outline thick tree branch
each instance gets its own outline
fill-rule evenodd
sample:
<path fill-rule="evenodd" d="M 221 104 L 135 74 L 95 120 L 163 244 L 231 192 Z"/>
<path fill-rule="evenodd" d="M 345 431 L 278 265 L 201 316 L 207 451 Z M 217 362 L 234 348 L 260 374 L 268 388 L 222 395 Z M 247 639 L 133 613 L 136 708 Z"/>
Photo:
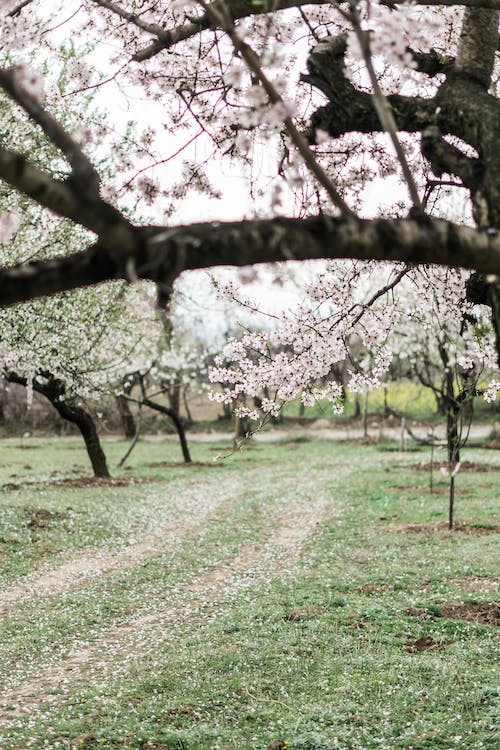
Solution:
<path fill-rule="evenodd" d="M 18 15 L 26 6 L 30 5 L 33 1 L 34 0 L 23 0 L 17 4 L 7 15 L 10 17 L 14 17 Z"/>
<path fill-rule="evenodd" d="M 358 90 L 347 78 L 344 71 L 344 58 L 346 50 L 346 39 L 344 35 L 329 38 L 314 47 L 307 61 L 308 73 L 301 76 L 301 80 L 321 90 L 330 100 L 329 104 L 319 108 L 312 116 L 309 138 L 314 144 L 316 129 L 324 130 L 334 137 L 338 137 L 348 132 L 360 132 L 365 133 L 380 132 L 384 129 L 375 110 L 372 95 Z M 391 95 L 387 100 L 396 116 L 399 130 L 409 132 L 419 132 L 436 118 L 436 102 L 432 99 Z"/>
<path fill-rule="evenodd" d="M 331 0 L 276 0 L 270 3 L 265 0 L 216 0 L 208 6 L 208 10 L 198 18 L 169 30 L 161 29 L 159 33 L 151 30 L 155 24 L 148 24 L 150 33 L 158 37 L 154 41 L 134 54 L 132 59 L 139 62 L 152 58 L 163 50 L 167 50 L 176 44 L 192 37 L 209 28 L 214 28 L 213 14 L 209 12 L 212 8 L 217 14 L 222 10 L 229 14 L 233 21 L 252 16 L 267 14 L 286 9 L 320 5 L 333 5 L 346 6 L 347 2 L 331 2 Z M 417 5 L 428 6 L 462 6 L 475 8 L 479 7 L 494 9 L 500 9 L 500 0 L 417 0 Z M 407 2 L 407 0 L 381 0 L 381 4 L 390 7 L 396 7 Z M 98 4 L 110 8 L 114 3 L 97 0 L 92 0 Z M 126 11 L 115 10 L 121 17 L 126 18 Z M 137 15 L 130 21 L 137 25 Z"/>
<path fill-rule="evenodd" d="M 51 175 L 32 164 L 20 153 L 0 146 L 0 178 L 14 188 L 61 217 L 67 218 L 100 236 L 101 244 L 112 253 L 135 253 L 138 248 L 137 232 L 133 225 L 115 208 L 96 196 L 91 201 L 70 178 L 64 181 L 54 179 Z"/>
<path fill-rule="evenodd" d="M 482 164 L 479 159 L 468 157 L 458 148 L 444 140 L 437 126 L 430 126 L 423 131 L 422 136 L 421 150 L 426 159 L 430 162 L 433 172 L 437 177 L 441 177 L 443 173 L 452 174 L 460 178 L 464 186 L 473 191 L 477 188 L 483 176 Z"/>
<path fill-rule="evenodd" d="M 407 48 L 415 63 L 419 72 L 423 73 L 432 78 L 440 74 L 446 74 L 453 70 L 455 63 L 455 58 L 448 55 L 442 55 L 432 48 L 429 52 L 424 52 Z"/>
<path fill-rule="evenodd" d="M 490 232 L 483 232 L 441 220 L 426 219 L 378 220 L 367 221 L 320 216 L 307 219 L 276 218 L 271 220 L 196 224 L 174 228 L 147 227 L 142 230 L 142 244 L 135 254 L 110 254 L 105 247 L 98 244 L 72 256 L 8 268 L 0 271 L 0 305 L 5 306 L 42 296 L 118 278 L 129 279 L 129 262 L 134 261 L 136 277 L 168 285 L 183 271 L 224 265 L 239 266 L 288 260 L 355 258 L 364 260 L 395 261 L 416 264 L 434 263 L 454 268 L 462 267 L 476 270 L 486 274 L 500 274 L 500 235 Z"/>

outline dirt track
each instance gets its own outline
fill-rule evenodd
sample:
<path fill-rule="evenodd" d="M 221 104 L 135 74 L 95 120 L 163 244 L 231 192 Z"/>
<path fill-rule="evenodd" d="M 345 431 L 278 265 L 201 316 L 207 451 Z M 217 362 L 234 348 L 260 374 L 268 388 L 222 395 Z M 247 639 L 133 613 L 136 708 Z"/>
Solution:
<path fill-rule="evenodd" d="M 18 717 L 38 710 L 43 703 L 53 704 L 97 677 L 113 673 L 117 663 L 124 662 L 133 654 L 135 659 L 151 638 L 156 644 L 175 623 L 194 622 L 219 602 L 256 582 L 272 578 L 295 565 L 305 542 L 327 515 L 327 503 L 320 496 L 313 501 L 293 502 L 281 508 L 277 517 L 269 516 L 257 541 L 243 545 L 233 557 L 222 559 L 215 565 L 197 575 L 178 589 L 160 610 L 148 614 L 135 613 L 124 623 L 103 631 L 98 639 L 71 649 L 66 657 L 42 669 L 35 679 L 13 686 L 0 695 L 0 726 L 7 727 Z M 16 601 L 49 596 L 76 586 L 82 587 L 91 582 L 97 571 L 102 574 L 137 565 L 147 557 L 159 553 L 165 545 L 188 535 L 194 538 L 205 528 L 210 514 L 223 514 L 230 508 L 231 500 L 227 497 L 194 523 L 192 518 L 181 526 L 168 527 L 160 534 L 151 536 L 115 555 L 99 550 L 37 576 L 32 576 L 29 581 L 6 590 L 0 599 L 6 607 Z"/>

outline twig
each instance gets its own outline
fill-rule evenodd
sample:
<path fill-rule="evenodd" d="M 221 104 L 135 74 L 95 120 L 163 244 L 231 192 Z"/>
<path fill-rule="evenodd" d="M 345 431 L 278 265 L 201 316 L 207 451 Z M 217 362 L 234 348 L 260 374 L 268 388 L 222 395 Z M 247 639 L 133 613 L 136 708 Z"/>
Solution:
<path fill-rule="evenodd" d="M 213 5 L 209 5 L 203 0 L 198 1 L 208 15 L 223 29 L 230 39 L 235 49 L 244 61 L 250 71 L 261 84 L 271 104 L 282 104 L 286 111 L 286 104 L 274 85 L 267 77 L 262 69 L 260 59 L 258 55 L 249 44 L 241 39 L 236 31 L 232 18 L 221 10 L 216 9 Z M 355 212 L 349 207 L 335 187 L 325 171 L 318 162 L 306 139 L 295 125 L 289 114 L 284 119 L 284 126 L 290 138 L 296 147 L 310 171 L 325 190 L 333 204 L 346 216 L 356 218 Z"/>
<path fill-rule="evenodd" d="M 397 125 L 390 106 L 380 87 L 374 68 L 370 50 L 369 33 L 362 29 L 357 8 L 351 3 L 349 17 L 354 30 L 362 53 L 373 89 L 372 101 L 382 126 L 390 136 L 403 172 L 404 177 L 407 184 L 412 202 L 415 208 L 422 210 L 422 204 L 416 184 L 397 133 Z"/>
<path fill-rule="evenodd" d="M 122 458 L 117 465 L 117 468 L 121 468 L 123 466 L 135 447 L 139 439 L 142 422 L 142 403 L 138 402 L 139 404 L 136 427 L 135 433 L 131 443 L 128 449 Z"/>

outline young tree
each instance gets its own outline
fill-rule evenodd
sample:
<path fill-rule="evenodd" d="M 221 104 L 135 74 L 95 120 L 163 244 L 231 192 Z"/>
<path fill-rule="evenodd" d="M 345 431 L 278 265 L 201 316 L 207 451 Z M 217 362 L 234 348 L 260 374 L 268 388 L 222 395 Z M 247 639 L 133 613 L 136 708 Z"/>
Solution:
<path fill-rule="evenodd" d="M 500 268 L 498 144 L 500 123 L 495 67 L 500 0 L 425 0 L 409 5 L 398 0 L 336 2 L 283 0 L 270 5 L 258 2 L 144 2 L 137 0 L 88 0 L 74 13 L 73 3 L 63 0 L 49 6 L 41 0 L 2 3 L 4 66 L 0 74 L 2 90 L 45 132 L 62 157 L 60 177 L 50 172 L 36 153 L 23 154 L 23 143 L 5 139 L 0 151 L 0 176 L 9 186 L 93 233 L 96 240 L 73 256 L 3 270 L 0 275 L 0 299 L 3 305 L 114 278 L 147 278 L 168 289 L 182 270 L 218 265 L 243 265 L 292 259 L 350 257 L 465 267 L 486 275 L 482 300 L 491 306 L 496 324 L 499 315 L 497 274 Z M 206 223 L 135 224 L 107 197 L 131 193 L 137 201 L 150 202 L 158 196 L 174 217 L 178 203 L 193 186 L 215 197 L 203 163 L 192 158 L 186 142 L 198 137 L 206 144 L 208 137 L 223 160 L 260 158 L 261 150 L 247 147 L 262 136 L 276 153 L 276 173 L 260 190 L 274 194 L 274 204 L 263 207 L 257 219 Z M 52 115 L 61 47 L 67 52 L 70 38 L 74 56 L 71 74 L 74 108 L 82 91 L 94 86 L 120 86 L 132 110 L 136 102 L 159 102 L 153 127 L 149 122 L 133 146 L 123 137 L 103 142 L 115 161 L 115 179 L 102 179 L 75 136 L 67 132 Z M 361 219 L 357 213 L 367 179 L 401 173 L 408 195 L 395 218 Z M 425 213 L 424 191 L 447 184 L 451 193 L 466 189 L 477 228 L 454 222 Z M 187 133 L 172 151 L 187 148 L 181 181 L 176 183 L 151 166 L 170 162 L 162 133 Z M 280 174 L 293 186 L 300 184 L 301 197 L 296 218 L 274 214 Z M 37 75 L 25 63 L 29 48 L 44 48 L 53 66 L 43 96 Z M 101 36 L 112 42 L 113 54 L 98 54 Z M 299 77 L 299 65 L 308 69 Z"/>
<path fill-rule="evenodd" d="M 463 298 L 456 304 L 454 294 L 443 296 L 439 291 L 443 286 L 436 278 L 437 271 L 429 270 L 421 272 L 421 283 L 425 285 L 425 295 L 415 287 L 406 293 L 404 303 L 404 312 L 396 328 L 394 347 L 402 360 L 406 360 L 421 384 L 434 394 L 440 411 L 446 418 L 446 440 L 448 464 L 446 473 L 449 478 L 449 529 L 454 526 L 455 479 L 460 467 L 460 452 L 467 442 L 473 415 L 474 399 L 482 394 L 487 400 L 493 400 L 500 385 L 493 375 L 495 363 L 493 337 L 482 307 L 474 307 Z M 456 294 L 459 290 L 460 280 L 451 278 L 446 285 L 449 289 L 455 280 Z"/>

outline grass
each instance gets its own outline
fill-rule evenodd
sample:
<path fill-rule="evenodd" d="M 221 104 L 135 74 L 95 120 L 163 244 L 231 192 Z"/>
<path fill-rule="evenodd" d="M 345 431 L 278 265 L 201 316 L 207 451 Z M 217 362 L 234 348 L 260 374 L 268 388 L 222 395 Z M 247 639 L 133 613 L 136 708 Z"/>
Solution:
<path fill-rule="evenodd" d="M 409 419 L 428 421 L 443 421 L 436 411 L 436 401 L 430 389 L 408 379 L 403 379 L 387 383 L 387 386 L 371 390 L 368 395 L 367 409 L 369 415 L 379 417 L 384 414 L 385 403 L 396 412 L 403 414 Z M 342 415 L 334 417 L 331 405 L 327 400 L 319 402 L 312 407 L 306 407 L 304 415 L 307 418 L 333 418 L 339 421 L 352 418 L 355 413 L 355 394 L 347 391 L 345 407 Z M 475 416 L 491 419 L 494 414 L 494 407 L 486 403 L 482 397 L 477 397 L 474 401 Z M 283 415 L 290 417 L 298 417 L 300 405 L 298 399 L 285 405 Z M 363 409 L 363 396 L 360 395 L 360 408 Z"/>
<path fill-rule="evenodd" d="M 47 479 L 54 470 L 69 474 L 86 466 L 77 440 L 46 442 L 32 440 L 22 449 L 17 441 L 3 441 L 0 484 L 15 483 L 20 487 L 0 492 L 0 579 L 5 592 L 26 578 L 84 554 L 123 554 L 139 540 L 178 524 L 191 523 L 139 560 L 39 599 L 29 593 L 2 613 L 0 639 L 0 692 L 5 696 L 27 682 L 40 695 L 28 712 L 0 711 L 0 746 L 5 750 L 20 748 L 76 748 L 221 750 L 272 747 L 293 750 L 435 750 L 495 748 L 498 701 L 494 657 L 497 644 L 495 626 L 443 617 L 440 608 L 446 602 L 490 602 L 494 597 L 496 534 L 397 531 L 407 524 L 432 524 L 446 519 L 446 495 L 428 494 L 428 475 L 411 467 L 429 459 L 425 451 L 403 454 L 377 446 L 346 445 L 314 440 L 300 443 L 256 444 L 214 466 L 151 468 L 150 464 L 175 460 L 178 450 L 174 442 L 143 441 L 131 457 L 129 475 L 153 478 L 155 482 L 125 486 L 68 488 L 26 483 Z M 500 494 L 500 471 L 458 474 L 457 519 L 482 528 L 494 523 Z M 322 513 L 321 522 L 302 548 L 292 542 L 287 556 L 272 541 L 287 507 Z M 209 464 L 220 445 L 193 443 L 194 459 Z M 464 460 L 500 465 L 494 451 L 464 451 Z M 88 657 L 64 672 L 65 657 L 81 649 Z M 112 466 L 124 450 L 123 442 L 106 444 Z M 41 526 L 28 526 L 39 508 L 52 511 Z M 410 646 L 425 637 L 435 648 L 413 652 Z M 227 566 L 229 572 L 221 584 L 212 577 Z M 444 479 L 437 475 L 437 490 L 446 491 Z M 252 564 L 252 549 L 260 550 Z"/>

